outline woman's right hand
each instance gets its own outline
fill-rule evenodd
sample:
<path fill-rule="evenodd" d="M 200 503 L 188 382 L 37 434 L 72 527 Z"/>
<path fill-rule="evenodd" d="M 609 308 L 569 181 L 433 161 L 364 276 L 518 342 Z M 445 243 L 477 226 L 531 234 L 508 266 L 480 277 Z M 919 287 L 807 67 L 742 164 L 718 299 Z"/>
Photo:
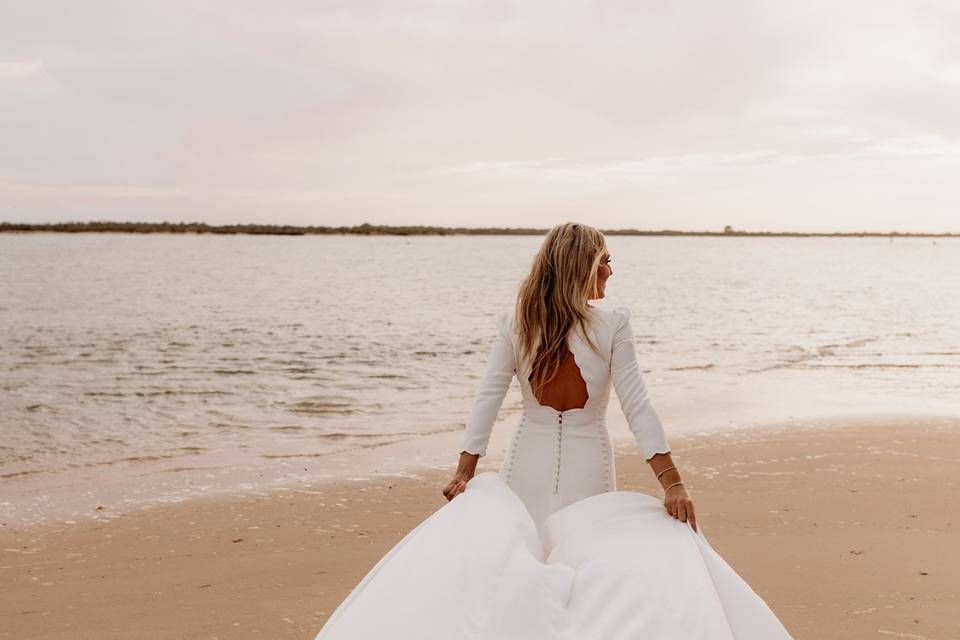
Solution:
<path fill-rule="evenodd" d="M 697 532 L 697 526 L 692 499 L 682 483 L 671 486 L 665 493 L 664 500 L 664 506 L 669 514 L 673 517 L 683 522 L 689 522 L 694 531 Z"/>
<path fill-rule="evenodd" d="M 449 502 L 457 495 L 465 490 L 468 481 L 472 478 L 474 474 L 466 471 L 457 471 L 454 475 L 453 479 L 443 488 L 443 494 Z"/>

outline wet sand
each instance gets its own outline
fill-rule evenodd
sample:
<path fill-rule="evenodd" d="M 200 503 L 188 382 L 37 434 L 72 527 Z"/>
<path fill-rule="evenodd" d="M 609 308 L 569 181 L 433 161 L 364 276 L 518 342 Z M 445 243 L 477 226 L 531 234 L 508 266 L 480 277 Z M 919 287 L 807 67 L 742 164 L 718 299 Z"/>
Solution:
<path fill-rule="evenodd" d="M 907 416 L 851 419 L 847 417 L 779 424 L 703 436 L 671 436 L 673 455 L 694 500 L 700 526 L 711 544 L 772 608 L 797 639 L 898 638 L 940 640 L 960 638 L 960 508 L 956 498 L 960 473 L 960 418 Z M 0 638 L 140 639 L 199 638 L 312 638 L 333 610 L 383 553 L 445 501 L 440 492 L 450 472 L 429 470 L 407 477 L 294 486 L 251 495 L 206 497 L 134 511 L 110 513 L 111 519 L 52 525 L 0 526 Z M 617 445 L 616 461 L 618 488 L 663 495 L 635 446 Z M 483 457 L 478 471 L 497 470 L 499 458 Z"/>

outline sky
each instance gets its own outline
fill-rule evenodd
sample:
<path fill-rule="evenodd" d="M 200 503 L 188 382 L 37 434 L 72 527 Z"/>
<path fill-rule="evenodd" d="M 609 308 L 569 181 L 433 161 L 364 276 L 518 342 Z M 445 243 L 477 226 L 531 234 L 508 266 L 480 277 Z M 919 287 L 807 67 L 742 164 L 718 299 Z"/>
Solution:
<path fill-rule="evenodd" d="M 571 219 L 606 229 L 639 229 L 821 231 L 960 232 L 960 4 L 953 0 L 897 2 L 848 0 L 791 2 L 641 1 L 285 1 L 213 0 L 182 2 L 0 0 L 0 222 L 45 222 L 92 220 L 328 225 L 380 224 L 482 227 L 548 227 Z"/>

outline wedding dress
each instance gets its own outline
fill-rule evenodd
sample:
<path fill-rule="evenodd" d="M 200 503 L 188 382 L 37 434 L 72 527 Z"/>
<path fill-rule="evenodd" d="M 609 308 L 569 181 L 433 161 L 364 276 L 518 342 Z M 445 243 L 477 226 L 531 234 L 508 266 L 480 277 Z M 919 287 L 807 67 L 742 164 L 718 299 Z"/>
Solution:
<path fill-rule="evenodd" d="M 499 472 L 477 473 L 462 493 L 433 512 L 383 556 L 334 611 L 314 640 L 791 640 L 791 636 L 766 604 L 690 524 L 668 515 L 660 498 L 637 492 L 616 490 L 614 462 L 605 416 L 612 382 L 635 439 L 646 459 L 671 450 L 661 422 L 650 401 L 638 363 L 628 309 L 591 307 L 587 335 L 600 351 L 594 351 L 576 328 L 568 337 L 568 347 L 586 385 L 588 399 L 582 408 L 562 410 L 539 403 L 528 380 L 529 371 L 516 371 L 517 336 L 510 311 L 497 315 L 497 335 L 472 409 L 467 418 L 461 449 L 483 456 L 501 403 L 515 375 L 521 384 L 523 409 Z"/>

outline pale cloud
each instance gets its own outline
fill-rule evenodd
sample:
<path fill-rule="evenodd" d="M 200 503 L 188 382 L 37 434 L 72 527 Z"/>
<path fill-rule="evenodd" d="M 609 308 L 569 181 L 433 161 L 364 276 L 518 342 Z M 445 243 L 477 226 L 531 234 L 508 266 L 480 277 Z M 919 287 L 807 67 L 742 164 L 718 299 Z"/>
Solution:
<path fill-rule="evenodd" d="M 774 164 L 781 164 L 784 160 L 771 151 L 755 151 L 729 154 L 693 154 L 644 158 L 635 160 L 589 165 L 556 160 L 539 162 L 519 161 L 476 163 L 431 171 L 427 174 L 480 174 L 550 180 L 595 182 L 618 181 L 630 182 L 655 180 L 678 174 L 686 174 L 717 169 Z"/>
<path fill-rule="evenodd" d="M 5 78 L 25 78 L 33 75 L 39 72 L 42 67 L 42 61 L 38 60 L 32 60 L 30 61 L 6 62 L 0 61 L 0 79 Z"/>
<path fill-rule="evenodd" d="M 16 183 L 0 182 L 0 196 L 22 198 L 41 198 L 86 199 L 90 198 L 111 200 L 116 199 L 161 199 L 182 198 L 187 194 L 182 188 L 150 187 L 124 185 L 20 184 Z"/>
<path fill-rule="evenodd" d="M 955 179 L 960 129 L 960 9 L 953 1 L 904 3 L 852 0 L 775 3 L 540 1 L 482 3 L 463 1 L 278 2 L 136 3 L 104 0 L 95 11 L 76 3 L 40 0 L 11 6 L 0 26 L 0 86 L 0 219 L 21 221 L 89 218 L 195 219 L 199 211 L 208 222 L 474 224 L 548 226 L 560 215 L 580 212 L 599 226 L 742 227 L 959 230 L 960 187 Z"/>
<path fill-rule="evenodd" d="M 853 130 L 839 127 L 815 129 L 812 134 L 858 142 L 862 145 L 851 151 L 821 151 L 804 154 L 784 154 L 769 150 L 722 154 L 690 154 L 675 156 L 661 156 L 609 163 L 585 164 L 555 159 L 542 161 L 512 161 L 477 163 L 431 170 L 426 175 L 454 174 L 491 177 L 507 177 L 534 180 L 578 182 L 650 182 L 660 180 L 669 180 L 712 172 L 734 171 L 742 173 L 747 170 L 780 167 L 800 163 L 892 157 L 939 159 L 960 165 L 960 141 L 938 136 L 920 136 L 876 141 Z"/>
<path fill-rule="evenodd" d="M 895 156 L 938 158 L 952 162 L 960 165 L 960 140 L 947 138 L 939 135 L 926 135 L 911 137 L 885 140 L 870 146 L 864 151 L 868 154 Z"/>
<path fill-rule="evenodd" d="M 960 63 L 954 63 L 935 68 L 930 72 L 931 76 L 939 82 L 948 85 L 960 85 Z"/>

